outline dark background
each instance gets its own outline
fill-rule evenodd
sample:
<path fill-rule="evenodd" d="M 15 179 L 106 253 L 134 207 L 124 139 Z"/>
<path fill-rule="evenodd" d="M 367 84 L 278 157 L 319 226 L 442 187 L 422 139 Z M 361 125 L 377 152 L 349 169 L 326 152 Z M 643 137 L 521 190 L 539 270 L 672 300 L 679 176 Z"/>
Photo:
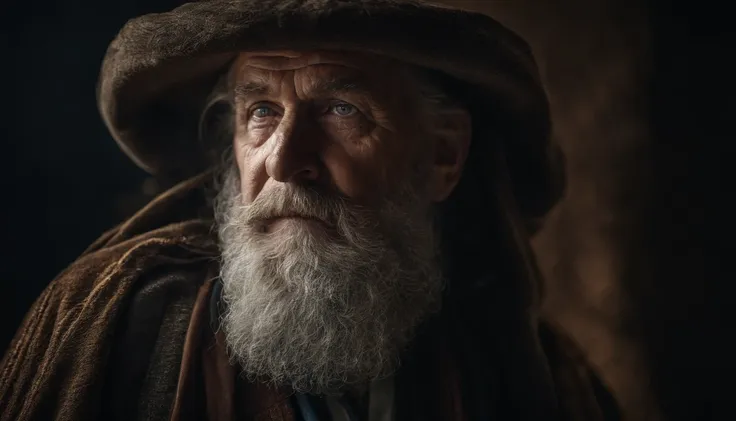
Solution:
<path fill-rule="evenodd" d="M 638 94 L 647 120 L 647 147 L 631 160 L 647 163 L 648 175 L 641 178 L 646 193 L 634 198 L 637 223 L 628 229 L 626 243 L 631 245 L 624 271 L 618 275 L 628 311 L 621 323 L 644 357 L 648 374 L 640 376 L 638 386 L 652 389 L 654 404 L 667 420 L 727 419 L 734 415 L 734 338 L 731 279 L 715 259 L 705 264 L 706 249 L 705 206 L 710 200 L 730 200 L 720 169 L 732 148 L 734 111 L 731 22 L 733 17 L 710 2 L 660 2 L 646 4 L 646 26 L 651 44 L 646 53 L 651 63 Z M 167 10 L 180 1 L 170 0 L 128 1 L 41 0 L 15 3 L 0 8 L 1 39 L 0 66 L 4 90 L 1 122 L 2 132 L 2 253 L 0 257 L 0 306 L 3 310 L 0 349 L 4 350 L 29 306 L 47 283 L 101 233 L 124 219 L 162 188 L 125 158 L 108 134 L 98 114 L 95 101 L 95 86 L 100 62 L 109 42 L 126 20 L 140 14 Z M 631 403 L 627 410 L 632 419 L 655 419 Z M 707 244 L 720 245 L 727 233 Z M 629 160 L 616 163 L 626 172 Z"/>
<path fill-rule="evenodd" d="M 0 336 L 0 346 L 4 350 L 30 304 L 50 280 L 76 257 L 99 235 L 121 221 L 147 201 L 155 186 L 144 173 L 127 160 L 109 135 L 97 111 L 95 95 L 96 82 L 102 58 L 109 43 L 127 20 L 141 14 L 167 10 L 179 2 L 170 0 L 139 1 L 41 0 L 30 2 L 14 2 L 9 12 L 6 5 L 2 13 L 3 46 L 2 61 L 6 96 L 3 106 L 3 206 L 2 233 L 4 244 L 0 267 L 2 306 L 9 309 Z"/>

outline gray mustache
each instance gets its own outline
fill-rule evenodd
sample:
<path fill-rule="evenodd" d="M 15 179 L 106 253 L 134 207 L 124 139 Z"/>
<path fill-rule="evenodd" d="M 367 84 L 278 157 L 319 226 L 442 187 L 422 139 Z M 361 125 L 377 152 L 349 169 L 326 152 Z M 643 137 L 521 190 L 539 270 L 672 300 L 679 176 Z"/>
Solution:
<path fill-rule="evenodd" d="M 299 217 L 317 219 L 331 226 L 335 226 L 344 214 L 351 212 L 346 198 L 334 193 L 326 193 L 311 188 L 285 185 L 277 190 L 261 193 L 251 204 L 243 205 L 243 222 L 252 225 L 279 218 L 288 217 Z"/>

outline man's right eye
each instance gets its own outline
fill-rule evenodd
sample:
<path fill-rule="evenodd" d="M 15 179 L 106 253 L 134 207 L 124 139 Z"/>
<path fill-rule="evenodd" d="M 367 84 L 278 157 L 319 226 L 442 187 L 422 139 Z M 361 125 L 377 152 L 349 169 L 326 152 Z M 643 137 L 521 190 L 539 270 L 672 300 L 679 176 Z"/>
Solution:
<path fill-rule="evenodd" d="M 264 105 L 259 105 L 252 109 L 250 115 L 253 118 L 266 118 L 271 117 L 276 115 L 276 112 L 271 107 Z"/>

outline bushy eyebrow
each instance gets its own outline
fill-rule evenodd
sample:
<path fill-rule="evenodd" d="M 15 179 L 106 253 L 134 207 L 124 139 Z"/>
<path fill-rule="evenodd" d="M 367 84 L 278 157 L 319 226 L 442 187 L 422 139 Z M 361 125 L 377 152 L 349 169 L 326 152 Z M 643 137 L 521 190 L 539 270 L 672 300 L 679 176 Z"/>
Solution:
<path fill-rule="evenodd" d="M 354 76 L 335 76 L 333 77 L 323 78 L 308 86 L 308 94 L 317 98 L 324 97 L 328 97 L 337 94 L 356 93 L 371 96 L 371 91 L 366 81 L 362 78 Z M 257 81 L 249 81 L 242 83 L 236 84 L 234 88 L 234 97 L 236 101 L 243 101 L 250 97 L 257 96 L 269 96 L 273 94 L 274 90 L 273 85 L 263 80 Z"/>
<path fill-rule="evenodd" d="M 371 95 L 371 90 L 364 79 L 356 76 L 336 76 L 328 78 L 321 79 L 309 87 L 309 94 L 320 97 L 323 96 L 328 96 L 337 93 L 358 93 L 367 95 Z"/>
<path fill-rule="evenodd" d="M 266 96 L 270 94 L 273 90 L 271 85 L 267 83 L 260 81 L 251 81 L 235 85 L 234 90 L 234 97 L 236 101 L 241 101 L 246 99 L 252 96 Z"/>

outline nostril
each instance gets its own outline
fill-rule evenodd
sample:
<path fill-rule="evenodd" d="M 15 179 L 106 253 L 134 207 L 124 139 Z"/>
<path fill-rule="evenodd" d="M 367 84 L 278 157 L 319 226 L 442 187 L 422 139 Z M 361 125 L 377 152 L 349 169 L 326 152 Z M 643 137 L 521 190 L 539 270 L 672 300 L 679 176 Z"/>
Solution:
<path fill-rule="evenodd" d="M 302 170 L 300 176 L 303 178 L 310 180 L 316 180 L 319 176 L 319 172 L 316 166 L 310 166 Z"/>

